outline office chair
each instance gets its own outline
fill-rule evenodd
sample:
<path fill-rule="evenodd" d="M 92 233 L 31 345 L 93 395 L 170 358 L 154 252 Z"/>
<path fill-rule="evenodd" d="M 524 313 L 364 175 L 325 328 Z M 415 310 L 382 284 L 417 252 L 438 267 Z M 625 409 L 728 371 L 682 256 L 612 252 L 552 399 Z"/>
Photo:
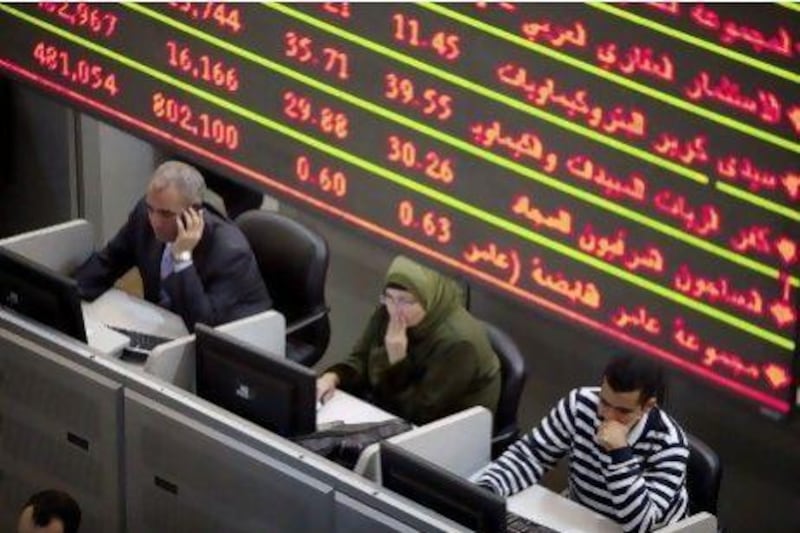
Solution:
<path fill-rule="evenodd" d="M 697 437 L 686 432 L 689 449 L 689 455 L 687 467 L 687 488 L 689 500 L 689 515 L 704 511 L 717 515 L 717 505 L 722 473 L 722 465 L 717 453 Z"/>
<path fill-rule="evenodd" d="M 288 358 L 309 367 L 316 363 L 324 354 L 330 339 L 329 309 L 325 300 L 325 287 L 329 258 L 328 244 L 322 236 L 297 221 L 275 212 L 259 210 L 246 211 L 235 220 L 251 245 L 262 276 L 273 300 L 274 308 L 283 314 L 287 323 L 286 354 Z"/>
<path fill-rule="evenodd" d="M 505 448 L 519 437 L 520 431 L 517 422 L 517 412 L 520 399 L 527 375 L 524 359 L 515 342 L 504 332 L 495 326 L 485 321 L 491 346 L 498 356 L 501 368 L 501 391 L 494 423 L 494 428 L 492 440 L 492 457 L 496 458 Z"/>

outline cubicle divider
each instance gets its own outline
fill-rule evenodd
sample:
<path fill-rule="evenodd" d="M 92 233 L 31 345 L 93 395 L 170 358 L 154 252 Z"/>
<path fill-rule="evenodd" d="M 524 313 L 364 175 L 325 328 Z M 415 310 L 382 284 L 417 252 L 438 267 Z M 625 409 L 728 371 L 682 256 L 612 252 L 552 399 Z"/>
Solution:
<path fill-rule="evenodd" d="M 334 488 L 220 432 L 132 391 L 125 391 L 125 430 L 126 442 L 125 463 L 129 468 L 126 478 L 129 529 L 136 531 L 246 532 L 251 531 L 333 531 Z"/>
<path fill-rule="evenodd" d="M 13 524 L 21 504 L 35 491 L 47 487 L 65 489 L 76 497 L 84 511 L 83 532 L 276 531 L 303 529 L 318 531 L 453 531 L 454 524 L 295 444 L 194 396 L 194 336 L 181 337 L 154 351 L 145 367 L 100 354 L 85 344 L 0 308 L 0 523 Z M 94 249 L 94 233 L 90 222 L 77 220 L 0 240 L 0 245 L 62 274 L 70 274 Z M 281 355 L 285 348 L 285 320 L 274 310 L 219 327 L 225 331 Z"/>
<path fill-rule="evenodd" d="M 123 389 L 119 382 L 65 358 L 52 348 L 57 344 L 56 336 L 43 331 L 40 339 L 35 339 L 3 322 L 0 331 L 0 522 L 9 530 L 15 523 L 22 504 L 35 492 L 44 488 L 57 488 L 69 491 L 82 504 L 84 531 L 123 531 L 124 501 L 122 495 L 122 432 Z"/>
<path fill-rule="evenodd" d="M 71 221 L 12 236 L 0 240 L 0 245 L 39 264 L 61 273 L 68 274 L 72 272 L 88 258 L 94 249 L 94 229 L 91 223 L 83 219 L 77 219 Z"/>
<path fill-rule="evenodd" d="M 301 530 L 363 532 L 400 531 L 463 531 L 463 527 L 391 492 L 365 478 L 194 395 L 194 336 L 185 336 L 156 348 L 144 366 L 109 357 L 70 337 L 0 308 L 0 524 L 13 524 L 25 500 L 38 489 L 57 488 L 73 493 L 83 509 L 82 532 L 260 532 Z M 434 459 L 461 476 L 488 460 L 492 417 L 484 408 L 473 408 L 394 438 L 396 442 L 418 454 Z M 70 272 L 91 250 L 92 230 L 86 221 L 76 221 L 0 241 L 5 246 L 62 273 Z M 279 313 L 269 311 L 219 328 L 280 355 L 284 350 L 285 321 Z M 364 452 L 357 468 L 365 477 L 378 478 L 376 446 Z M 452 454 L 443 444 L 465 436 L 473 444 Z M 698 532 L 712 531 L 712 515 Z"/>
<path fill-rule="evenodd" d="M 23 503 L 34 491 L 54 486 L 74 494 L 84 511 L 83 532 L 268 531 L 296 530 L 366 532 L 393 531 L 455 531 L 455 524 L 334 463 L 199 398 L 193 394 L 121 361 L 97 355 L 81 342 L 0 309 L 0 523 L 13 523 Z"/>

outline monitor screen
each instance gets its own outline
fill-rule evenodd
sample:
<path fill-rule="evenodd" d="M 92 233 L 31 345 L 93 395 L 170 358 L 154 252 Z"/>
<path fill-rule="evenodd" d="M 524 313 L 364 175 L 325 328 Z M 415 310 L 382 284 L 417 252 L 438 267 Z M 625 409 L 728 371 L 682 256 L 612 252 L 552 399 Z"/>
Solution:
<path fill-rule="evenodd" d="M 798 295 L 800 288 L 800 98 L 797 93 L 800 15 L 790 4 L 648 2 L 632 3 L 475 2 L 453 3 L 263 3 L 187 2 L 101 4 L 33 2 L 0 4 L 0 73 L 42 90 L 75 107 L 221 173 L 380 240 L 381 244 L 466 276 L 499 294 L 614 344 L 649 355 L 778 413 L 789 413 L 795 402 Z"/>
<path fill-rule="evenodd" d="M 203 324 L 197 324 L 195 331 L 196 337 L 196 384 L 198 396 L 284 437 L 294 437 L 316 431 L 316 376 L 313 371 L 294 362 L 259 349 L 250 344 L 215 330 Z"/>
<path fill-rule="evenodd" d="M 382 441 L 380 451 L 381 474 L 383 486 L 449 518 L 454 521 L 478 532 L 505 532 L 506 516 L 506 504 L 502 498 L 454 474 L 449 472 L 422 458 L 393 444 Z"/>
<path fill-rule="evenodd" d="M 0 247 L 0 307 L 6 308 L 86 343 L 86 335 L 81 307 L 76 282 L 5 248 Z"/>

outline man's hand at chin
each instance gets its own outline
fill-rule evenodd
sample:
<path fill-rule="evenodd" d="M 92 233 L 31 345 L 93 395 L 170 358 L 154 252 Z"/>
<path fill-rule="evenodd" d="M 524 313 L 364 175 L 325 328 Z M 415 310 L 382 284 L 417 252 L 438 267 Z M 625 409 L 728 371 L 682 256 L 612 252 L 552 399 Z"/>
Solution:
<path fill-rule="evenodd" d="M 628 447 L 627 436 L 631 428 L 635 421 L 629 426 L 614 420 L 604 420 L 599 426 L 596 435 L 597 443 L 607 451 Z"/>

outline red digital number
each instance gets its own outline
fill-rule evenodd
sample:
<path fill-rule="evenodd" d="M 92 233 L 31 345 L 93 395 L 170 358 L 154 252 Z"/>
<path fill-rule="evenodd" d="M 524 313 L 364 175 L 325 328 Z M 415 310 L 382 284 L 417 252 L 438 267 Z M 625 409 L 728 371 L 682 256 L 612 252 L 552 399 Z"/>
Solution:
<path fill-rule="evenodd" d="M 238 71 L 233 67 L 227 67 L 223 62 L 215 60 L 204 54 L 195 57 L 189 47 L 171 40 L 166 43 L 169 65 L 176 69 L 193 77 L 207 82 L 217 87 L 224 88 L 230 92 L 236 92 L 239 87 Z"/>
<path fill-rule="evenodd" d="M 87 28 L 92 33 L 110 37 L 115 31 L 118 20 L 117 16 L 98 7 L 97 4 L 88 4 L 83 2 L 75 3 L 64 2 L 66 3 L 38 2 L 38 7 L 46 12 L 54 15 L 72 26 Z"/>
<path fill-rule="evenodd" d="M 39 42 L 33 47 L 32 55 L 39 65 L 58 74 L 63 78 L 71 82 L 97 90 L 101 90 L 115 97 L 119 91 L 115 73 L 106 72 L 103 67 L 85 59 L 75 59 L 66 51 L 44 42 Z"/>
<path fill-rule="evenodd" d="M 451 61 L 456 59 L 461 55 L 460 44 L 460 39 L 457 35 L 441 31 L 436 32 L 430 40 L 425 39 L 421 34 L 420 22 L 416 19 L 400 13 L 392 15 L 393 31 L 393 36 L 396 41 L 400 42 L 412 47 L 418 48 L 429 47 L 438 55 L 443 58 Z"/>
<path fill-rule="evenodd" d="M 349 2 L 326 2 L 322 4 L 322 9 L 329 13 L 330 13 L 344 19 L 349 19 L 351 15 Z"/>
<path fill-rule="evenodd" d="M 313 171 L 310 160 L 307 156 L 300 156 L 296 159 L 295 172 L 298 179 L 303 182 L 315 185 L 324 192 L 329 193 L 339 198 L 344 197 L 347 193 L 347 179 L 344 173 L 338 170 L 334 170 L 326 166 L 324 166 L 316 172 Z"/>
<path fill-rule="evenodd" d="M 300 35 L 292 31 L 288 31 L 284 36 L 285 48 L 285 55 L 288 57 L 294 58 L 300 62 L 303 63 L 310 61 L 313 57 L 312 46 L 312 41 L 309 37 Z"/>
<path fill-rule="evenodd" d="M 291 118 L 302 122 L 306 122 L 310 120 L 312 113 L 312 105 L 309 99 L 296 95 L 293 91 L 289 91 L 284 94 L 284 113 Z"/>
<path fill-rule="evenodd" d="M 452 224 L 449 218 L 438 214 L 432 211 L 426 211 L 422 213 L 417 213 L 412 202 L 407 200 L 402 200 L 398 205 L 397 214 L 400 224 L 405 227 L 419 231 L 425 236 L 434 240 L 440 243 L 448 243 L 452 238 Z"/>
<path fill-rule="evenodd" d="M 410 141 L 405 140 L 395 135 L 388 136 L 389 148 L 387 157 L 390 161 L 398 162 L 406 168 L 413 169 L 422 169 L 426 176 L 446 184 L 452 183 L 456 177 L 453 169 L 453 165 L 450 159 L 442 157 L 437 153 L 433 151 L 427 151 L 422 159 L 418 158 L 416 146 Z"/>
<path fill-rule="evenodd" d="M 217 145 L 222 146 L 230 150 L 235 150 L 239 145 L 239 132 L 237 127 L 222 120 L 205 113 L 196 114 L 189 105 L 167 96 L 160 92 L 155 92 L 152 97 L 152 113 L 158 118 L 172 124 L 177 125 L 183 130 L 199 138 L 210 141 Z"/>
<path fill-rule="evenodd" d="M 420 96 L 413 82 L 409 79 L 391 72 L 385 75 L 385 85 L 384 96 L 388 99 L 396 101 L 413 108 L 421 108 L 422 113 L 428 116 L 432 116 L 442 121 L 449 119 L 453 113 L 453 101 L 452 97 L 435 89 L 429 88 L 422 91 Z"/>
<path fill-rule="evenodd" d="M 233 33 L 240 33 L 243 26 L 240 11 L 237 7 L 233 7 L 224 3 L 210 2 L 169 2 L 169 7 L 177 10 L 185 14 L 192 19 L 213 22 L 219 27 Z"/>
<path fill-rule="evenodd" d="M 385 76 L 386 86 L 384 94 L 388 99 L 400 101 L 402 103 L 406 104 L 414 102 L 415 92 L 415 88 L 413 83 L 410 79 L 399 76 L 394 73 L 390 73 Z"/>
<path fill-rule="evenodd" d="M 334 136 L 339 139 L 347 138 L 349 134 L 349 121 L 347 117 L 344 113 L 336 111 L 328 107 L 323 107 L 319 110 L 315 109 L 313 102 L 306 96 L 296 94 L 292 91 L 288 91 L 283 94 L 284 108 L 284 114 L 291 119 L 303 123 L 309 123 L 315 126 L 324 133 Z"/>
<path fill-rule="evenodd" d="M 349 79 L 349 60 L 347 54 L 331 47 L 325 47 L 322 51 L 325 58 L 323 69 L 327 72 L 332 72 L 340 79 Z"/>
<path fill-rule="evenodd" d="M 426 89 L 423 94 L 425 105 L 422 112 L 427 115 L 433 115 L 440 120 L 446 120 L 452 116 L 452 99 L 449 95 L 440 93 L 434 89 Z"/>
<path fill-rule="evenodd" d="M 300 63 L 311 65 L 321 69 L 325 72 L 330 73 L 343 80 L 349 79 L 349 58 L 347 54 L 333 47 L 324 47 L 320 50 L 316 50 L 313 40 L 309 37 L 293 31 L 287 31 L 284 36 L 284 55 Z"/>

